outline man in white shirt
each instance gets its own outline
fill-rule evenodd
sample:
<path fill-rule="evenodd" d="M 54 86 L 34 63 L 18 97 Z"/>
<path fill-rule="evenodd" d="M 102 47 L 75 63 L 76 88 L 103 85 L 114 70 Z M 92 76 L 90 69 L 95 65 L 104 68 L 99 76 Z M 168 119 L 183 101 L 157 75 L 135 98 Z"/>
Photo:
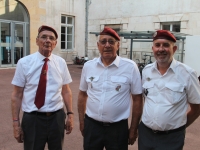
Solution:
<path fill-rule="evenodd" d="M 183 149 L 184 142 L 185 136 L 185 128 L 192 124 L 199 115 L 200 111 L 200 87 L 197 75 L 195 71 L 186 65 L 174 59 L 173 56 L 176 50 L 177 50 L 177 46 L 175 45 L 176 39 L 172 33 L 168 31 L 164 30 L 157 30 L 153 36 L 153 44 L 152 48 L 156 61 L 153 63 L 146 66 L 143 70 L 142 75 L 143 93 L 145 100 L 142 117 L 142 120 L 139 126 L 139 135 L 138 144 L 139 150 L 179 150 Z M 188 109 L 189 105 L 190 107 L 189 112 Z"/>
<path fill-rule="evenodd" d="M 78 98 L 78 108 L 79 116 L 80 130 L 84 138 L 84 150 L 103 150 L 103 148 L 115 150 L 128 150 L 128 144 L 134 144 L 137 137 L 137 130 L 141 115 L 143 102 L 142 101 L 142 94 L 141 79 L 139 71 L 136 63 L 131 60 L 123 58 L 117 56 L 117 51 L 119 47 L 120 36 L 112 29 L 106 26 L 100 34 L 97 44 L 101 56 L 85 63 L 82 72 L 80 84 L 80 90 Z M 127 120 L 129 116 L 132 110 L 132 116 L 130 128 Z M 131 110 L 131 100 L 133 105 Z"/>
<path fill-rule="evenodd" d="M 24 150 L 44 150 L 46 142 L 48 145 L 48 150 L 62 150 L 63 141 L 64 137 L 64 131 L 66 128 L 66 134 L 70 134 L 72 130 L 73 126 L 72 98 L 72 94 L 70 89 L 69 84 L 72 80 L 67 67 L 65 60 L 58 56 L 51 54 L 56 45 L 58 36 L 56 31 L 51 27 L 43 25 L 38 30 L 38 35 L 36 39 L 36 43 L 39 48 L 38 52 L 32 54 L 24 57 L 18 61 L 14 77 L 12 81 L 14 88 L 11 99 L 12 114 L 13 120 L 13 124 L 14 136 L 19 143 L 24 143 Z M 20 113 L 20 107 L 24 113 L 21 123 L 19 115 Z M 65 120 L 66 116 L 64 110 L 64 106 L 66 107 L 68 116 L 66 122 Z"/>

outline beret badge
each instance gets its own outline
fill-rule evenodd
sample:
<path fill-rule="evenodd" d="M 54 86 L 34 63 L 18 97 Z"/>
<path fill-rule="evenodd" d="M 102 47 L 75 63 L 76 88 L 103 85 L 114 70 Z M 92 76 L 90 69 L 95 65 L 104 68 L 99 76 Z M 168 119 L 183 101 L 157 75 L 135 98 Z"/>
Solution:
<path fill-rule="evenodd" d="M 153 35 L 153 37 L 156 37 L 157 33 L 156 31 Z"/>

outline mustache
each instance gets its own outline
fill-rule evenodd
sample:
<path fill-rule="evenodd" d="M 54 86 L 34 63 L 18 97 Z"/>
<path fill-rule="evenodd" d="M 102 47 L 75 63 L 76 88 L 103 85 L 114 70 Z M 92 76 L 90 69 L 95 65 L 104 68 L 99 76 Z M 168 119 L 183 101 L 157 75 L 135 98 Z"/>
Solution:
<path fill-rule="evenodd" d="M 168 53 L 165 51 L 160 51 L 162 52 L 157 52 L 158 55 L 166 55 Z"/>
<path fill-rule="evenodd" d="M 106 48 L 102 51 L 112 51 L 112 49 L 110 48 Z"/>
<path fill-rule="evenodd" d="M 44 44 L 44 46 L 51 46 L 51 44 Z"/>

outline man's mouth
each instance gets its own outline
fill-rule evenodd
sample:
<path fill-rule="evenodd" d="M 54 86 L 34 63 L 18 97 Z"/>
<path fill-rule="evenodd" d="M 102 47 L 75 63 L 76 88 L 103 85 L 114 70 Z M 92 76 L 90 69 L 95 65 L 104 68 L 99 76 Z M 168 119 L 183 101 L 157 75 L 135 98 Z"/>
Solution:
<path fill-rule="evenodd" d="M 104 52 L 112 52 L 112 50 L 104 50 Z"/>
<path fill-rule="evenodd" d="M 157 55 L 160 56 L 166 56 L 168 54 L 165 52 L 158 52 Z"/>
<path fill-rule="evenodd" d="M 51 46 L 49 45 L 44 45 L 44 47 L 48 48 L 49 47 Z"/>

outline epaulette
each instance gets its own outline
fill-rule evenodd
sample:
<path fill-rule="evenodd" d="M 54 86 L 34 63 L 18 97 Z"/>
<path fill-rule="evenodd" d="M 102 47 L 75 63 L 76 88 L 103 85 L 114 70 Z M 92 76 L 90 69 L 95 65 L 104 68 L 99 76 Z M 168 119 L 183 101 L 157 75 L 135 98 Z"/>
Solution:
<path fill-rule="evenodd" d="M 152 67 L 153 63 L 146 65 L 143 70 L 148 69 L 146 68 Z"/>

